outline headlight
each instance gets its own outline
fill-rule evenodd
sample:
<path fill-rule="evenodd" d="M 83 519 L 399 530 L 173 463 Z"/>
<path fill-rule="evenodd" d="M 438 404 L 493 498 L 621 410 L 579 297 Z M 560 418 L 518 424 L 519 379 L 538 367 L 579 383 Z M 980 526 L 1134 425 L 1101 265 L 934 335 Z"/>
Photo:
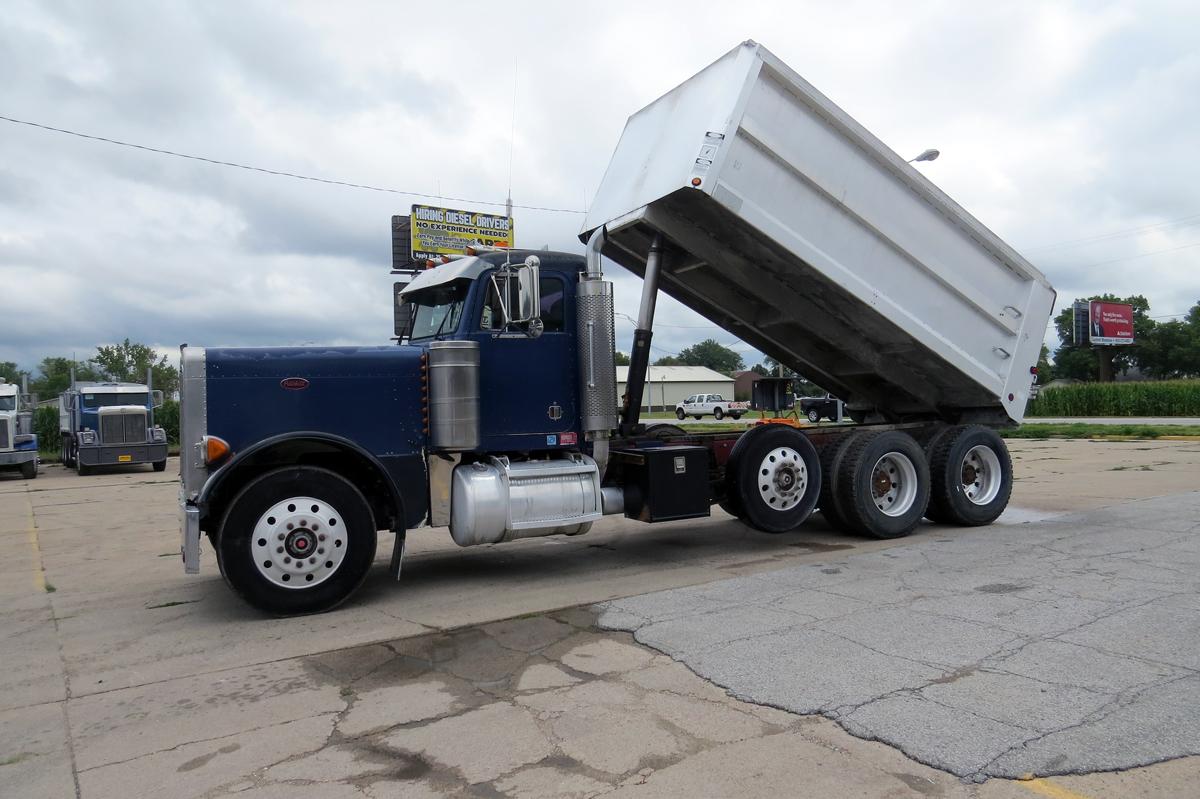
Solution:
<path fill-rule="evenodd" d="M 156 443 L 166 443 L 166 433 L 164 429 L 160 427 L 156 427 L 152 429 L 152 440 Z"/>
<path fill-rule="evenodd" d="M 80 433 L 80 443 L 90 445 L 96 443 L 96 435 L 94 431 L 90 430 L 85 430 Z"/>

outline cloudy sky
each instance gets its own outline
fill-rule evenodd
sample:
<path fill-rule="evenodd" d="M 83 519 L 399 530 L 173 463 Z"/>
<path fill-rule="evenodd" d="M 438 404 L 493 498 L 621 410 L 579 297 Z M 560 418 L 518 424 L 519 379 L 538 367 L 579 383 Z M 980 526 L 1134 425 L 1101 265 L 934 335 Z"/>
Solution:
<path fill-rule="evenodd" d="M 1044 271 L 1058 290 L 1060 305 L 1092 292 L 1145 293 L 1155 316 L 1179 315 L 1200 299 L 1200 11 L 1194 2 L 963 3 L 959 2 L 513 3 L 8 2 L 0 22 L 0 115 L 210 158 L 426 194 L 502 202 L 508 188 L 510 149 L 514 203 L 580 210 L 591 200 L 626 117 L 747 38 L 763 43 L 902 155 L 937 146 L 943 156 L 921 170 Z M 311 183 L 148 153 L 0 121 L 0 358 L 31 368 L 45 355 L 91 355 L 95 346 L 129 337 L 173 352 L 181 342 L 212 345 L 386 342 L 391 332 L 390 216 L 406 212 L 414 197 Z M 752 364 L 758 355 L 670 300 L 660 301 L 655 343 L 665 355 L 709 335 L 740 349 Z M 518 245 L 578 251 L 579 214 L 517 209 Z M 619 311 L 636 314 L 638 282 L 615 267 Z M 619 323 L 619 346 L 627 350 L 632 325 Z"/>

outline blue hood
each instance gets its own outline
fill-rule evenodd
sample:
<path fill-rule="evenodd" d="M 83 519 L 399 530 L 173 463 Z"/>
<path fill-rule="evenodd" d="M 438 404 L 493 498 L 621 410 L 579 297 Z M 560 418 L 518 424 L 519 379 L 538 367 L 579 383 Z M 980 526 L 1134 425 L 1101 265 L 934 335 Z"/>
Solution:
<path fill-rule="evenodd" d="M 420 380 L 420 346 L 390 346 L 372 347 L 235 348 L 206 350 L 208 432 L 226 440 L 235 453 L 260 440 L 283 434 L 301 431 L 323 432 L 350 439 L 380 457 L 418 453 L 425 445 Z"/>

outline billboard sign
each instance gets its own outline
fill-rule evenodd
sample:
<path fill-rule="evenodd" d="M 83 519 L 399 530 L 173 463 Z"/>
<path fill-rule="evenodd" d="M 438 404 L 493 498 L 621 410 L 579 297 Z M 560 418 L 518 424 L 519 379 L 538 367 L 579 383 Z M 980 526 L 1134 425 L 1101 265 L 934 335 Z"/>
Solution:
<path fill-rule="evenodd" d="M 1134 343 L 1133 309 L 1131 305 L 1096 301 L 1091 301 L 1089 305 L 1089 338 L 1092 345 L 1126 345 Z"/>
<path fill-rule="evenodd" d="M 511 217 L 462 210 L 419 205 L 413 205 L 410 221 L 412 259 L 420 261 L 432 259 L 445 255 L 463 254 L 468 246 L 477 245 L 506 248 L 511 246 L 513 238 L 513 221 Z"/>

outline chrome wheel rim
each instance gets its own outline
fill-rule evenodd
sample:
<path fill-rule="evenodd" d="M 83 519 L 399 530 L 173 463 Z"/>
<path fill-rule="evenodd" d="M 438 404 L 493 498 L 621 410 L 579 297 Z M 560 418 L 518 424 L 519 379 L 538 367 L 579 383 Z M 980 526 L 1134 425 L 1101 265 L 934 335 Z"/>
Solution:
<path fill-rule="evenodd" d="M 344 522 L 337 510 L 323 500 L 304 496 L 285 499 L 274 504 L 261 515 L 254 529 L 251 541 L 251 555 L 258 572 L 273 585 L 288 589 L 311 588 L 324 582 L 335 574 L 344 560 L 347 547 L 347 537 Z"/>
<path fill-rule="evenodd" d="M 872 500 L 879 511 L 888 517 L 899 517 L 910 511 L 918 495 L 917 470 L 911 459 L 899 452 L 890 452 L 881 457 L 875 464 L 871 473 L 871 492 Z"/>
<path fill-rule="evenodd" d="M 977 445 L 969 450 L 964 457 L 960 469 L 960 486 L 965 497 L 975 505 L 986 506 L 995 500 L 999 492 L 1002 481 L 1002 473 L 999 457 L 993 449 L 985 445 Z"/>
<path fill-rule="evenodd" d="M 799 452 L 789 447 L 779 447 L 768 452 L 761 462 L 757 474 L 758 488 L 764 503 L 768 508 L 781 512 L 788 511 L 797 506 L 805 494 L 808 484 L 807 467 Z"/>

